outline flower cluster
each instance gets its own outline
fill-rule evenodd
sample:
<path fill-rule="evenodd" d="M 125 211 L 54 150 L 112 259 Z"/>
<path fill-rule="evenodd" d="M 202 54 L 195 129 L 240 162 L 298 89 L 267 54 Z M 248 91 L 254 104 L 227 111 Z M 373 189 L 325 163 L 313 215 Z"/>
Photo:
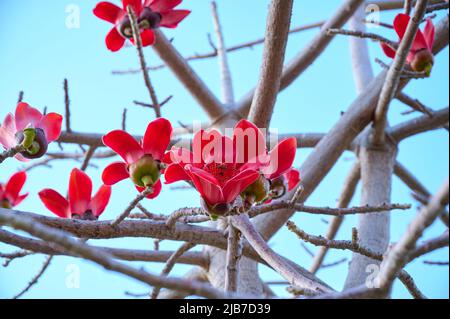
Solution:
<path fill-rule="evenodd" d="M 193 151 L 174 147 L 165 157 L 165 161 L 168 165 L 165 172 L 166 183 L 170 184 L 179 181 L 187 181 L 193 184 L 201 196 L 205 209 L 213 216 L 222 216 L 228 214 L 238 198 L 242 200 L 245 207 L 264 202 L 274 197 L 279 186 L 285 187 L 285 182 L 280 178 L 291 169 L 295 156 L 297 145 L 296 138 L 286 139 L 278 144 L 271 152 L 267 152 L 265 135 L 250 121 L 242 120 L 235 127 L 231 138 L 224 136 L 219 132 L 215 130 L 207 132 L 202 130 L 196 133 L 193 140 Z"/>
<path fill-rule="evenodd" d="M 175 9 L 183 0 L 147 0 L 143 2 L 142 0 L 122 0 L 122 8 L 108 2 L 100 2 L 95 8 L 93 12 L 99 18 L 113 24 L 114 26 L 107 35 L 106 40 L 106 45 L 108 49 L 114 52 L 119 51 L 124 45 L 127 39 L 134 43 L 132 26 L 126 8 L 130 5 L 138 20 L 137 20 L 143 47 L 151 45 L 155 42 L 155 36 L 153 30 L 161 27 L 172 28 L 176 28 L 180 22 L 186 18 L 191 12 L 187 10 L 179 10 Z"/>

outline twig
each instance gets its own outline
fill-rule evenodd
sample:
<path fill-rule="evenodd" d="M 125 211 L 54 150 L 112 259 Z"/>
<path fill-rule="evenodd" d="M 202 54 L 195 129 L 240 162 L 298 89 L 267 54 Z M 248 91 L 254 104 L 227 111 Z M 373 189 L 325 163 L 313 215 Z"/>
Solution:
<path fill-rule="evenodd" d="M 427 265 L 442 266 L 449 266 L 449 262 L 447 261 L 423 261 L 423 263 Z"/>
<path fill-rule="evenodd" d="M 222 91 L 223 99 L 225 106 L 232 107 L 235 103 L 233 87 L 231 72 L 229 66 L 226 49 L 225 43 L 224 36 L 218 14 L 217 3 L 212 0 L 211 5 L 212 14 L 218 45 L 216 50 L 218 55 L 221 73 Z"/>
<path fill-rule="evenodd" d="M 415 7 L 414 14 L 409 23 L 404 36 L 400 43 L 394 60 L 387 74 L 387 76 L 380 95 L 375 113 L 375 117 L 373 127 L 373 133 L 370 141 L 375 145 L 383 145 L 385 138 L 385 130 L 387 123 L 387 115 L 390 104 L 398 89 L 400 82 L 400 77 L 407 58 L 419 27 L 419 24 L 424 16 L 428 0 L 418 0 Z"/>
<path fill-rule="evenodd" d="M 307 234 L 296 226 L 293 222 L 289 221 L 287 224 L 289 230 L 295 234 L 301 239 L 308 242 L 318 246 L 325 246 L 331 248 L 343 250 L 349 250 L 355 253 L 360 254 L 378 261 L 383 261 L 383 255 L 373 251 L 368 248 L 361 246 L 356 239 L 354 235 L 352 241 L 343 241 L 329 240 L 325 238 L 319 236 L 319 237 Z M 413 279 L 406 271 L 402 270 L 399 274 L 399 278 L 406 287 L 415 298 L 423 298 L 424 296 L 416 286 Z"/>
<path fill-rule="evenodd" d="M 156 41 L 153 47 L 160 57 L 186 87 L 193 96 L 208 114 L 211 119 L 214 119 L 221 116 L 225 111 L 223 105 L 200 78 L 184 59 L 177 50 L 173 47 L 172 43 L 168 40 L 160 30 L 155 30 Z"/>
<path fill-rule="evenodd" d="M 229 223 L 228 238 L 227 247 L 226 264 L 225 287 L 225 291 L 234 292 L 238 291 L 239 281 L 239 261 L 242 255 L 241 234 L 239 230 L 233 226 L 231 222 Z"/>
<path fill-rule="evenodd" d="M 180 257 L 186 252 L 196 246 L 192 243 L 184 243 L 179 249 L 175 251 L 171 257 L 168 260 L 161 273 L 161 276 L 168 276 L 168 275 L 171 271 L 177 262 L 178 258 Z M 160 291 L 161 287 L 155 286 L 151 294 L 151 299 L 157 299 L 158 295 Z"/>
<path fill-rule="evenodd" d="M 408 256 L 412 252 L 417 241 L 422 235 L 424 231 L 439 215 L 442 210 L 449 202 L 449 180 L 447 179 L 441 189 L 433 198 L 427 206 L 422 208 L 420 212 L 409 226 L 407 231 L 400 240 L 390 251 L 384 261 L 377 277 L 379 284 L 383 291 L 388 291 L 391 287 L 393 281 L 397 273 L 405 266 Z"/>
<path fill-rule="evenodd" d="M 25 151 L 25 148 L 20 144 L 12 148 L 1 153 L 0 154 L 0 164 L 4 162 L 7 158 L 11 158 L 20 153 L 21 152 Z"/>
<path fill-rule="evenodd" d="M 339 198 L 339 201 L 337 207 L 341 208 L 348 207 L 354 195 L 359 181 L 361 176 L 361 170 L 358 162 L 353 165 L 344 183 L 344 186 Z M 319 248 L 319 250 L 315 256 L 311 265 L 310 270 L 312 273 L 316 273 L 321 266 L 323 262 L 328 251 L 328 247 L 324 246 Z M 329 240 L 333 240 L 337 234 L 338 231 L 343 222 L 344 218 L 341 216 L 337 216 L 333 218 L 333 219 L 328 229 L 326 236 Z"/>
<path fill-rule="evenodd" d="M 243 235 L 263 259 L 280 274 L 283 278 L 287 280 L 291 285 L 309 289 L 320 292 L 326 292 L 330 290 L 324 287 L 318 287 L 316 282 L 314 282 L 299 272 L 272 250 L 261 236 L 255 229 L 246 215 L 242 215 L 238 216 L 232 217 L 232 224 L 241 231 Z"/>
<path fill-rule="evenodd" d="M 72 133 L 71 124 L 71 120 L 70 122 L 71 117 L 70 106 L 70 98 L 69 93 L 68 80 L 66 79 L 64 79 L 63 85 L 64 91 L 65 111 L 65 115 L 66 131 L 70 133 L 71 131 Z"/>
<path fill-rule="evenodd" d="M 209 219 L 206 215 L 205 211 L 201 208 L 182 208 L 174 212 L 167 218 L 166 223 L 166 224 L 169 229 L 173 229 L 178 221 L 180 219 L 184 217 L 192 217 L 199 216 L 204 217 Z"/>
<path fill-rule="evenodd" d="M 449 3 L 447 2 L 445 3 L 443 3 L 431 5 L 427 7 L 426 12 L 427 13 L 429 13 L 440 10 L 444 10 L 449 9 Z"/>
<path fill-rule="evenodd" d="M 121 215 L 116 218 L 111 224 L 111 226 L 115 227 L 119 225 L 124 219 L 128 217 L 131 212 L 139 203 L 141 201 L 144 199 L 153 192 L 153 188 L 152 187 L 148 187 L 134 199 Z"/>
<path fill-rule="evenodd" d="M 50 255 L 48 256 L 47 256 L 46 260 L 39 271 L 36 276 L 34 276 L 28 284 L 23 290 L 13 297 L 13 299 L 17 299 L 24 295 L 27 292 L 36 284 L 38 283 L 38 281 L 43 275 L 50 265 L 51 262 L 54 256 Z"/>
<path fill-rule="evenodd" d="M 249 48 L 251 49 L 255 46 L 263 44 L 266 38 L 261 38 L 255 40 L 232 46 L 226 49 L 226 52 L 229 53 Z M 184 57 L 184 60 L 188 62 L 198 60 L 213 58 L 218 56 L 217 47 L 216 49 L 214 45 L 213 51 L 208 53 L 196 54 Z M 322 21 L 313 23 L 300 26 L 293 28 L 288 32 L 291 34 L 293 34 L 313 29 L 319 28 L 325 23 Z M 116 75 L 135 74 L 141 72 L 140 70 L 136 69 L 130 69 L 132 70 L 118 71 L 113 71 L 112 74 Z M 155 71 L 160 70 L 166 67 L 165 63 L 148 67 L 148 71 Z"/>
<path fill-rule="evenodd" d="M 24 97 L 24 91 L 20 91 L 18 96 L 18 100 L 17 103 L 19 103 L 23 101 Z"/>
<path fill-rule="evenodd" d="M 277 201 L 270 204 L 259 206 L 253 208 L 248 212 L 250 217 L 255 217 L 259 215 L 281 209 L 290 208 L 296 211 L 314 214 L 336 216 L 342 216 L 358 214 L 363 214 L 378 213 L 386 211 L 399 210 L 407 210 L 411 208 L 411 204 L 385 204 L 378 206 L 366 206 L 347 208 L 316 207 L 308 206 L 301 204 L 297 204 L 293 205 L 289 202 L 285 201 Z"/>
<path fill-rule="evenodd" d="M 442 128 L 442 126 L 449 122 L 449 108 L 447 108 L 440 110 L 434 112 L 432 119 L 428 115 L 424 115 L 403 123 L 401 123 L 388 129 L 387 132 L 395 141 L 400 142 L 405 139 L 412 136 L 425 132 Z"/>
<path fill-rule="evenodd" d="M 412 0 L 405 0 L 404 7 L 404 13 L 408 15 L 410 15 L 412 10 L 413 2 Z"/>
<path fill-rule="evenodd" d="M 415 99 L 402 92 L 401 92 L 397 94 L 396 98 L 403 103 L 409 106 L 415 111 L 417 111 L 427 115 L 431 118 L 432 116 L 433 118 L 433 110 L 429 108 L 422 103 L 417 99 Z"/>
<path fill-rule="evenodd" d="M 384 37 L 377 34 L 358 31 L 347 30 L 341 29 L 328 29 L 327 31 L 328 35 L 332 36 L 337 34 L 356 37 L 370 39 L 377 42 L 383 42 L 387 44 L 393 48 L 396 49 L 398 48 L 398 43 L 390 40 Z"/>
<path fill-rule="evenodd" d="M 142 46 L 142 40 L 140 34 L 140 30 L 138 25 L 136 16 L 131 6 L 128 4 L 127 11 L 130 18 L 132 28 L 134 41 L 136 46 L 145 84 L 149 93 L 155 113 L 157 118 L 161 117 L 161 112 L 159 103 L 153 86 L 150 79 L 149 72 L 148 72 Z"/>
<path fill-rule="evenodd" d="M 280 90 L 283 67 L 292 14 L 293 0 L 272 0 L 271 3 L 267 20 L 265 43 L 263 57 L 263 61 L 258 83 L 255 92 L 248 117 L 251 122 L 261 128 L 268 128 L 269 126 L 278 93 Z"/>
<path fill-rule="evenodd" d="M 123 131 L 126 131 L 126 126 L 127 114 L 127 110 L 125 107 L 122 114 L 122 121 L 121 125 L 122 123 L 121 127 Z"/>
<path fill-rule="evenodd" d="M 83 162 L 81 166 L 80 170 L 84 171 L 88 168 L 90 160 L 91 160 L 95 153 L 96 149 L 96 147 L 90 146 L 88 150 L 85 154 Z"/>
<path fill-rule="evenodd" d="M 335 267 L 344 263 L 348 261 L 348 259 L 347 258 L 343 258 L 339 260 L 331 263 L 326 264 L 322 264 L 320 268 L 323 269 L 328 268 Z"/>

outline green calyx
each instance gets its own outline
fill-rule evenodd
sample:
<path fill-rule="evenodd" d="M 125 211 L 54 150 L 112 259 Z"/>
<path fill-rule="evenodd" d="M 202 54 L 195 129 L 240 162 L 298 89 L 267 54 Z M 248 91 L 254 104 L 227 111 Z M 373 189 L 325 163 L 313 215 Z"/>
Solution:
<path fill-rule="evenodd" d="M 134 184 L 140 187 L 150 187 L 154 185 L 159 179 L 161 174 L 161 167 L 160 162 L 155 160 L 149 155 L 145 155 L 144 157 L 129 166 L 129 170 L 131 178 Z"/>
<path fill-rule="evenodd" d="M 241 197 L 243 198 L 246 203 L 251 205 L 263 202 L 268 198 L 270 187 L 270 183 L 265 177 L 261 175 L 255 182 L 248 187 L 245 191 L 241 193 Z"/>
<path fill-rule="evenodd" d="M 430 51 L 426 50 L 421 50 L 415 54 L 414 58 L 411 62 L 411 69 L 417 72 L 423 72 L 428 76 L 430 76 L 434 63 L 434 59 L 433 55 Z"/>
<path fill-rule="evenodd" d="M 36 146 L 33 147 L 34 141 L 35 143 L 36 134 L 36 130 L 33 128 L 28 128 L 23 130 L 23 140 L 21 144 L 25 149 L 36 148 Z"/>

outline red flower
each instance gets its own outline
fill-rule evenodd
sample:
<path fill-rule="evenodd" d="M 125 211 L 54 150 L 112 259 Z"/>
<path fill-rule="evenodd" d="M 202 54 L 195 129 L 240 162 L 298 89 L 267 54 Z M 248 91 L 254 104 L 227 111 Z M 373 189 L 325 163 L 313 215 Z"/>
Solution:
<path fill-rule="evenodd" d="M 15 116 L 10 113 L 5 118 L 3 123 L 0 127 L 0 142 L 6 150 L 7 149 L 14 147 L 23 140 L 23 130 L 29 128 L 35 129 L 36 136 L 34 140 L 36 144 L 32 146 L 34 147 L 38 146 L 40 148 L 35 148 L 33 152 L 29 151 L 16 155 L 16 158 L 22 161 L 26 161 L 26 158 L 38 158 L 45 154 L 48 144 L 58 139 L 61 132 L 62 116 L 56 113 L 51 113 L 44 115 L 38 110 L 25 103 L 21 102 L 16 106 Z"/>
<path fill-rule="evenodd" d="M 88 220 L 97 220 L 99 216 L 103 213 L 109 201 L 111 194 L 111 186 L 102 185 L 94 197 L 92 197 L 92 182 L 88 175 L 78 169 L 73 169 L 70 176 L 68 196 L 68 200 L 53 189 L 45 189 L 39 192 L 39 197 L 46 207 L 49 210 L 61 218 L 70 218 Z"/>
<path fill-rule="evenodd" d="M 164 160 L 170 164 L 165 171 L 165 179 L 168 184 L 182 180 L 191 181 L 199 192 L 202 198 L 206 202 L 208 210 L 216 215 L 222 215 L 228 212 L 230 206 L 242 192 L 260 179 L 261 174 L 268 178 L 275 178 L 286 172 L 292 165 L 296 147 L 296 140 L 286 140 L 279 144 L 271 153 L 267 154 L 265 137 L 259 129 L 250 122 L 243 120 L 238 123 L 234 129 L 232 139 L 222 135 L 217 131 L 206 132 L 202 130 L 195 135 L 193 141 L 193 152 L 183 149 L 173 149 Z M 291 145 L 295 143 L 293 153 Z"/>
<path fill-rule="evenodd" d="M 160 176 L 162 169 L 161 161 L 170 142 L 172 131 L 172 127 L 169 121 L 163 118 L 159 118 L 149 124 L 141 142 L 136 141 L 131 135 L 124 131 L 118 130 L 109 133 L 103 137 L 104 144 L 110 148 L 123 158 L 124 162 L 118 162 L 110 164 L 103 172 L 102 178 L 105 185 L 113 185 L 125 179 L 130 178 L 134 183 L 139 191 L 143 192 L 146 187 L 153 187 L 153 193 L 146 197 L 151 199 L 157 197 L 161 190 L 161 185 Z"/>
<path fill-rule="evenodd" d="M 133 44 L 133 34 L 130 20 L 127 13 L 127 6 L 131 5 L 137 17 L 143 46 L 148 46 L 153 44 L 156 39 L 152 30 L 161 27 L 174 28 L 191 12 L 186 10 L 175 10 L 173 9 L 183 1 L 181 0 L 146 0 L 143 5 L 142 0 L 122 0 L 122 8 L 108 2 L 102 2 L 98 3 L 93 12 L 97 17 L 115 25 L 108 34 L 106 38 L 106 44 L 109 50 L 115 52 L 121 49 L 128 38 Z"/>
<path fill-rule="evenodd" d="M 20 192 L 26 180 L 27 176 L 25 172 L 18 172 L 11 176 L 9 180 L 4 184 L 0 183 L 0 207 L 10 209 L 20 204 L 28 195 L 28 193 L 20 195 Z"/>
<path fill-rule="evenodd" d="M 407 60 L 413 70 L 419 72 L 431 72 L 431 69 L 434 63 L 434 58 L 432 52 L 435 36 L 435 27 L 431 19 L 428 19 L 424 31 L 418 30 L 410 51 L 408 55 Z M 394 28 L 401 41 L 405 34 L 408 25 L 410 21 L 410 17 L 405 14 L 398 14 L 394 21 Z M 387 56 L 394 59 L 396 55 L 396 51 L 386 43 L 381 43 L 382 49 Z"/>

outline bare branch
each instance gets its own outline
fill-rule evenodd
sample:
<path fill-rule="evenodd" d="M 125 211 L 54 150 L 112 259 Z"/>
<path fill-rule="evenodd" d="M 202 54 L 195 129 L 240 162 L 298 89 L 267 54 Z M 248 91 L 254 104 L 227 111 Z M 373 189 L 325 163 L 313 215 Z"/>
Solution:
<path fill-rule="evenodd" d="M 36 284 L 38 283 L 38 281 L 43 275 L 50 265 L 51 262 L 53 258 L 54 257 L 50 255 L 48 256 L 47 256 L 45 261 L 38 273 L 34 276 L 25 288 L 19 293 L 12 298 L 14 299 L 18 299 L 24 295 L 27 292 Z"/>
<path fill-rule="evenodd" d="M 153 188 L 151 187 L 147 187 L 143 192 L 138 195 L 137 196 L 130 204 L 121 215 L 118 216 L 111 224 L 112 227 L 116 227 L 124 220 L 128 217 L 131 212 L 139 203 L 140 202 L 153 192 Z"/>
<path fill-rule="evenodd" d="M 449 108 L 447 108 L 434 112 L 432 119 L 427 115 L 425 115 L 390 128 L 387 133 L 394 139 L 399 142 L 409 137 L 425 132 L 432 130 L 435 130 L 440 128 L 449 122 Z"/>
<path fill-rule="evenodd" d="M 327 30 L 334 28 L 341 28 L 353 14 L 360 4 L 362 4 L 363 0 L 347 0 L 327 22 L 323 25 L 321 30 L 312 41 L 305 46 L 305 49 L 286 65 L 281 78 L 281 85 L 280 89 L 283 90 L 290 85 L 320 56 L 332 40 L 334 38 L 327 35 Z M 250 109 L 256 89 L 254 89 L 247 94 L 239 101 L 238 106 L 239 112 L 244 115 L 246 115 Z"/>
<path fill-rule="evenodd" d="M 241 257 L 242 252 L 241 237 L 241 232 L 230 223 L 229 222 L 228 236 L 226 266 L 225 291 L 235 292 L 238 290 L 239 266 L 239 261 Z"/>
<path fill-rule="evenodd" d="M 186 87 L 193 96 L 205 110 L 211 119 L 219 118 L 225 111 L 224 107 L 213 93 L 208 89 L 206 85 L 198 76 L 160 30 L 155 30 L 156 42 L 153 47 L 160 57 L 175 74 L 178 78 Z"/>
<path fill-rule="evenodd" d="M 375 118 L 373 128 L 372 142 L 376 145 L 380 145 L 384 143 L 385 135 L 385 130 L 387 122 L 387 115 L 389 106 L 397 91 L 400 83 L 400 77 L 408 55 L 411 48 L 420 24 L 424 16 L 428 0 L 418 0 L 415 7 L 414 14 L 409 23 L 404 36 L 399 45 L 396 55 L 387 75 L 385 83 L 382 89 L 375 113 Z"/>
<path fill-rule="evenodd" d="M 293 0 L 272 0 L 270 7 L 266 25 L 266 33 L 262 65 L 258 84 L 253 99 L 249 114 L 249 120 L 261 128 L 268 128 L 269 126 L 273 111 L 280 88 L 283 66 L 288 38 L 288 34 L 292 16 Z"/>
<path fill-rule="evenodd" d="M 145 59 L 143 52 L 142 41 L 139 27 L 137 23 L 137 19 L 135 14 L 131 6 L 132 5 L 128 5 L 126 9 L 129 16 L 133 33 L 133 36 L 139 59 L 141 68 L 143 75 L 144 81 L 150 96 L 155 113 L 157 118 L 161 117 L 160 105 L 150 78 Z"/>
<path fill-rule="evenodd" d="M 224 104 L 230 107 L 234 106 L 235 101 L 234 98 L 233 86 L 230 68 L 228 63 L 227 54 L 224 37 L 221 24 L 219 18 L 216 1 L 212 1 L 211 4 L 212 13 L 216 36 L 217 36 L 218 45 L 216 50 L 218 55 L 221 73 L 222 87 L 222 91 Z"/>
<path fill-rule="evenodd" d="M 194 245 L 196 244 L 189 243 L 185 243 L 171 255 L 163 269 L 161 273 L 161 276 L 168 276 L 180 257 L 189 250 L 196 246 Z M 151 299 L 157 299 L 161 288 L 157 286 L 155 286 L 151 294 Z"/>
<path fill-rule="evenodd" d="M 120 273 L 152 286 L 159 286 L 167 288 L 185 291 L 189 293 L 207 298 L 224 299 L 235 295 L 226 294 L 208 285 L 196 282 L 184 280 L 180 278 L 171 278 L 156 276 L 149 273 L 143 270 L 139 270 L 121 263 L 115 261 L 113 256 L 92 247 L 78 240 L 73 239 L 65 232 L 48 227 L 38 222 L 34 219 L 29 218 L 8 212 L 8 210 L 0 209 L 0 224 L 10 226 L 16 229 L 25 231 L 36 237 L 46 241 L 55 243 L 65 249 L 76 255 L 100 265 L 106 269 Z"/>
<path fill-rule="evenodd" d="M 417 241 L 422 235 L 425 229 L 430 226 L 439 215 L 443 208 L 449 204 L 449 180 L 447 179 L 438 193 L 433 197 L 428 206 L 422 208 L 420 212 L 410 224 L 407 231 L 400 240 L 389 252 L 383 264 L 377 277 L 380 286 L 384 291 L 388 291 L 391 287 L 393 281 L 398 272 L 404 267 L 408 259 L 408 257 L 414 249 Z"/>

